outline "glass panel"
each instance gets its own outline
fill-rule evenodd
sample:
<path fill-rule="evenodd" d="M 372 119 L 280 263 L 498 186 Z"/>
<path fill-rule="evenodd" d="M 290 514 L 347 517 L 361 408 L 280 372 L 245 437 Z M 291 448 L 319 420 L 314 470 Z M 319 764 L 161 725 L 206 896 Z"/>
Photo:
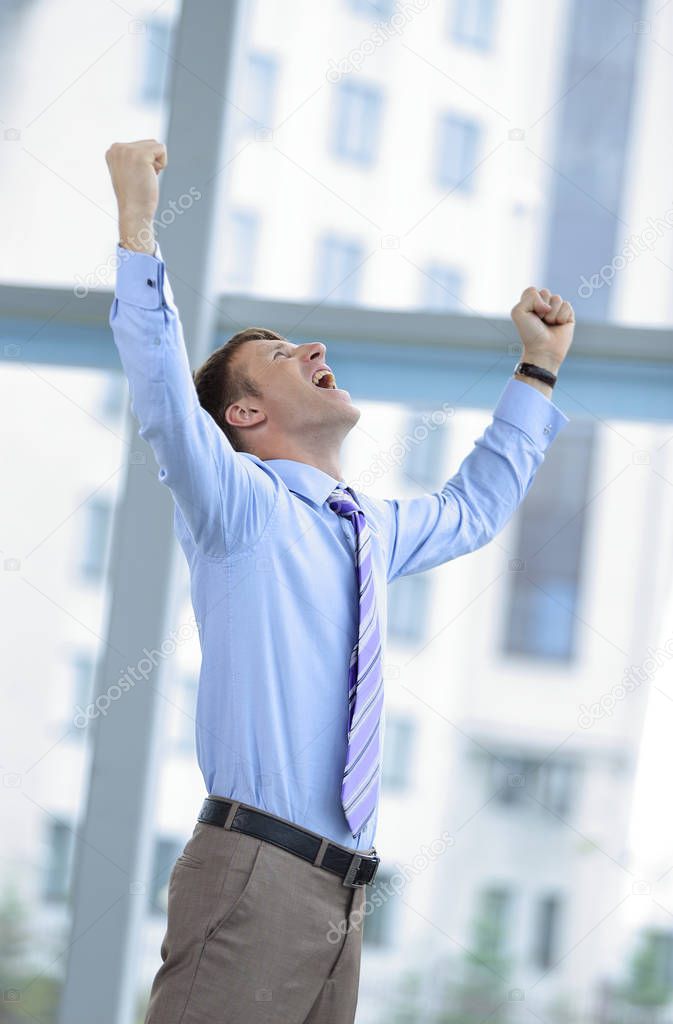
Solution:
<path fill-rule="evenodd" d="M 396 897 L 392 871 L 379 869 L 376 879 L 368 892 L 368 912 L 364 920 L 363 933 L 363 942 L 366 949 L 390 946 L 393 942 L 398 899 Z"/>
<path fill-rule="evenodd" d="M 452 34 L 455 42 L 484 50 L 488 49 L 492 45 L 496 7 L 495 0 L 454 0 L 452 11 Z"/>
<path fill-rule="evenodd" d="M 517 522 L 519 532 L 515 556 L 511 563 L 511 590 L 508 605 L 508 621 L 504 644 L 506 652 L 523 655 L 570 660 L 574 653 L 577 618 L 575 614 L 580 596 L 582 557 L 594 445 L 595 429 L 593 424 L 575 420 L 570 422 L 554 443 L 550 456 L 541 467 L 530 495 L 519 511 Z"/>
<path fill-rule="evenodd" d="M 389 634 L 396 642 L 417 645 L 422 636 L 427 634 L 427 607 L 430 588 L 426 577 L 422 575 L 412 575 L 394 581 L 390 586 L 388 597 L 388 614 Z"/>
<path fill-rule="evenodd" d="M 274 56 L 266 53 L 254 52 L 249 55 L 244 72 L 245 93 L 241 124 L 243 130 L 254 135 L 271 129 L 273 124 L 277 92 L 278 64 Z"/>
<path fill-rule="evenodd" d="M 554 962 L 558 938 L 559 920 L 561 912 L 561 900 L 559 896 L 552 895 L 541 898 L 536 909 L 536 916 L 533 951 L 533 962 L 536 967 L 543 969 L 549 968 Z"/>
<path fill-rule="evenodd" d="M 381 96 L 377 90 L 367 85 L 347 81 L 339 84 L 334 100 L 335 104 L 333 115 L 332 132 L 332 152 L 335 157 L 361 165 L 370 164 L 376 160 L 381 111 Z"/>
<path fill-rule="evenodd" d="M 331 236 L 320 239 L 316 266 L 317 286 L 324 295 L 326 301 L 352 304 L 356 302 L 361 286 L 362 266 L 364 262 L 364 254 L 357 241 Z"/>
<path fill-rule="evenodd" d="M 473 190 L 475 186 L 473 175 L 477 168 L 479 153 L 480 127 L 477 123 L 448 113 L 440 118 L 438 129 L 437 163 L 436 172 L 439 186 L 465 192 Z"/>
<path fill-rule="evenodd" d="M 508 942 L 508 918 L 510 910 L 511 893 L 506 890 L 498 889 L 487 889 L 480 894 L 478 911 L 474 926 L 474 944 L 475 952 L 483 953 L 490 961 L 501 956 Z"/>
<path fill-rule="evenodd" d="M 389 716 L 386 723 L 382 786 L 387 791 L 402 790 L 410 785 L 413 771 L 413 746 L 415 726 L 412 720 L 398 714 Z"/>
<path fill-rule="evenodd" d="M 1 991 L 11 992 L 24 1020 L 54 1021 L 67 959 L 74 842 L 84 808 L 90 763 L 91 697 L 95 665 L 104 641 L 107 561 L 111 512 L 119 499 L 125 451 L 123 414 L 109 399 L 121 382 L 102 372 L 6 365 L 0 378 L 0 403 L 3 437 L 3 529 L 0 604 L 2 623 L 3 713 L 0 717 L 2 852 L 0 864 Z"/>
<path fill-rule="evenodd" d="M 374 18 L 389 18 L 395 10 L 396 4 L 396 0 L 348 0 L 350 6 L 355 13 Z"/>
<path fill-rule="evenodd" d="M 254 210 L 231 210 L 228 219 L 228 230 L 225 241 L 225 256 L 224 269 L 227 288 L 233 291 L 249 291 L 255 283 L 256 260 L 259 244 L 259 217 Z"/>
<path fill-rule="evenodd" d="M 421 285 L 419 306 L 428 310 L 439 311 L 461 310 L 465 284 L 461 273 L 453 269 L 432 264 L 423 271 L 418 272 Z"/>

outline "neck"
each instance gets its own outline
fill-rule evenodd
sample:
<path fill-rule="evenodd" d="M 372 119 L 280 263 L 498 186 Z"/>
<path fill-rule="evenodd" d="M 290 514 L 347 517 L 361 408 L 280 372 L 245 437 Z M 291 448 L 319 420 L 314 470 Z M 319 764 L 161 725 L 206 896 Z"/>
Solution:
<path fill-rule="evenodd" d="M 275 459 L 286 459 L 304 463 L 315 467 L 319 469 L 338 480 L 343 479 L 340 461 L 340 449 L 317 445 L 313 446 L 286 441 L 281 445 L 265 446 L 259 451 L 253 452 L 264 461 Z"/>

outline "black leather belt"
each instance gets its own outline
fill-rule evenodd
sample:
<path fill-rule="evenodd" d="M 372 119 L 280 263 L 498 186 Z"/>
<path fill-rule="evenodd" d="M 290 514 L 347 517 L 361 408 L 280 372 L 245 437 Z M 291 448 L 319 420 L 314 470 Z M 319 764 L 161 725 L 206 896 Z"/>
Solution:
<path fill-rule="evenodd" d="M 339 876 L 346 887 L 355 887 L 372 884 L 380 862 L 379 856 L 363 856 L 327 840 L 316 834 L 253 807 L 233 801 L 210 798 L 205 800 L 197 819 L 201 822 L 241 832 L 280 847 Z"/>

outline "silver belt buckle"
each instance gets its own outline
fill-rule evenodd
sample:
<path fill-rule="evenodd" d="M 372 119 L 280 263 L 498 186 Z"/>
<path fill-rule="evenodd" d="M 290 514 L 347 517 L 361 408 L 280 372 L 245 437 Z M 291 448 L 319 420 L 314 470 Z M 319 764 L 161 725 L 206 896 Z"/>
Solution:
<path fill-rule="evenodd" d="M 353 888 L 362 886 L 365 883 L 358 883 L 354 881 L 356 877 L 363 858 L 356 854 L 354 854 L 348 869 L 343 879 L 342 885 Z"/>

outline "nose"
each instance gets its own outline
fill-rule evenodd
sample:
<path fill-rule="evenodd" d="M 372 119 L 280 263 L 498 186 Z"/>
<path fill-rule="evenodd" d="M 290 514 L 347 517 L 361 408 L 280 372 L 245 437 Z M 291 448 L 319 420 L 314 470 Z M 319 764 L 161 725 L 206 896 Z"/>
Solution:
<path fill-rule="evenodd" d="M 313 342 L 305 345 L 305 350 L 304 357 L 307 361 L 316 360 L 324 362 L 326 357 L 326 347 L 323 343 L 317 342 Z"/>

